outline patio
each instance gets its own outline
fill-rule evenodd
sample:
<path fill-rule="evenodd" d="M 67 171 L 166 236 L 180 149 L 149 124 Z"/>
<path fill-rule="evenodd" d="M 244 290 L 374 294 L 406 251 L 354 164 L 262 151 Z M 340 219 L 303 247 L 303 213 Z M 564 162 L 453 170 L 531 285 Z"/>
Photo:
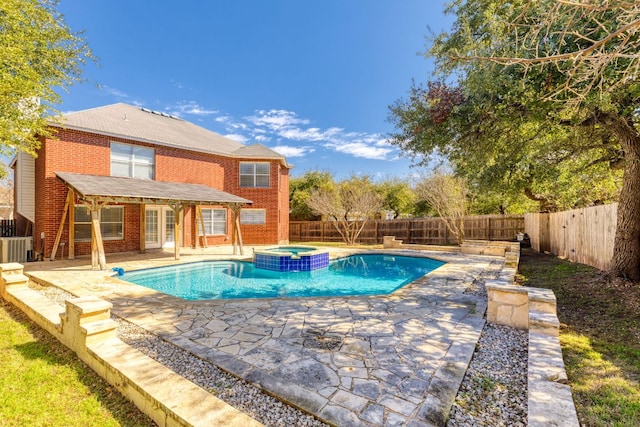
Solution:
<path fill-rule="evenodd" d="M 112 302 L 113 313 L 203 358 L 291 404 L 329 423 L 339 425 L 443 425 L 465 372 L 484 324 L 483 315 L 486 307 L 484 299 L 465 292 L 473 283 L 497 277 L 503 266 L 503 258 L 436 252 L 418 252 L 401 251 L 396 254 L 426 256 L 449 262 L 445 266 L 387 296 L 339 298 L 198 301 L 186 301 L 108 277 L 102 272 L 91 271 L 86 259 L 25 264 L 25 272 L 40 283 L 53 284 L 78 296 L 98 296 Z M 175 261 L 169 253 L 109 255 L 109 265 L 127 270 L 204 259 L 238 259 L 243 257 L 229 255 L 230 248 L 186 249 L 180 261 Z M 353 251 L 331 249 L 331 257 L 339 256 Z"/>

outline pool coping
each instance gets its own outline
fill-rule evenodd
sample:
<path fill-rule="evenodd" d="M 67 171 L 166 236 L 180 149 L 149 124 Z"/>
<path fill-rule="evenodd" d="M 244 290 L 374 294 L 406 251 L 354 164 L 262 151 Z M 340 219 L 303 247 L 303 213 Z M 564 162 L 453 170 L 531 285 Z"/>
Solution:
<path fill-rule="evenodd" d="M 354 411 L 362 402 L 359 395 L 336 389 L 337 403 L 322 395 L 310 393 L 308 389 L 284 380 L 283 377 L 260 369 L 253 369 L 250 364 L 226 352 L 213 347 L 206 347 L 191 339 L 183 333 L 177 333 L 175 326 L 156 323 L 163 306 L 186 311 L 212 306 L 212 301 L 189 302 L 153 291 L 149 292 L 131 288 L 113 290 L 114 283 L 108 278 L 99 279 L 100 272 L 96 274 L 97 283 L 88 283 L 85 276 L 80 284 L 64 283 L 61 287 L 75 294 L 98 295 L 114 302 L 114 313 L 146 329 L 240 377 L 263 388 L 267 393 L 276 395 L 293 405 L 313 414 L 323 420 L 338 425 L 355 421 L 364 425 L 381 425 L 382 421 L 394 415 L 396 420 L 402 417 L 413 425 L 441 425 L 446 417 L 473 353 L 478 338 L 484 324 L 483 316 L 485 308 L 477 305 L 479 300 L 462 297 L 460 293 L 483 273 L 481 269 L 464 280 L 445 281 L 446 290 L 452 286 L 458 289 L 448 296 L 456 296 L 458 304 L 467 304 L 472 300 L 476 302 L 475 312 L 462 316 L 466 321 L 461 330 L 460 325 L 452 326 L 449 333 L 457 333 L 460 342 L 452 342 L 440 358 L 429 379 L 429 385 L 423 390 L 425 397 L 418 402 L 411 402 L 390 398 L 381 405 L 377 402 Z M 376 300 L 392 298 L 399 302 L 423 289 L 424 283 L 433 280 L 432 273 L 388 295 L 377 297 L 323 297 L 323 301 L 342 300 L 338 303 L 362 300 Z M 485 265 L 494 257 L 473 256 L 457 254 L 429 253 L 398 250 L 383 253 L 402 255 L 419 255 L 454 263 L 458 267 L 470 260 Z M 46 275 L 32 270 L 29 274 L 36 280 L 47 282 Z M 228 300 L 232 305 L 263 304 L 248 300 Z M 422 298 L 433 298 L 443 304 L 446 298 L 427 292 Z M 140 298 L 151 305 L 142 306 L 139 301 L 125 301 Z M 380 253 L 381 251 L 355 251 L 349 253 Z M 452 272 L 440 271 L 438 275 L 454 274 L 458 270 Z M 155 315 L 148 315 L 155 310 Z"/>

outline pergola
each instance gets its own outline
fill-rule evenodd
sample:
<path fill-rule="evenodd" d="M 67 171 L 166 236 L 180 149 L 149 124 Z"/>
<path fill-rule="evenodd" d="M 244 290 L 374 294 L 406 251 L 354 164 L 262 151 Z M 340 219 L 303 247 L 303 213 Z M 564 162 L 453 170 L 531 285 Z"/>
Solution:
<path fill-rule="evenodd" d="M 216 205 L 228 207 L 233 213 L 232 241 L 234 255 L 239 250 L 240 254 L 244 254 L 240 226 L 240 211 L 245 204 L 253 204 L 250 200 L 203 185 L 138 179 L 122 177 L 102 176 L 60 172 L 55 172 L 56 176 L 64 183 L 68 190 L 66 202 L 50 259 L 54 259 L 59 245 L 67 215 L 69 216 L 69 259 L 74 259 L 74 206 L 77 201 L 83 204 L 90 211 L 91 221 L 91 238 L 92 268 L 97 269 L 106 269 L 106 260 L 99 219 L 100 208 L 108 204 L 141 204 L 141 221 L 140 244 L 141 252 L 145 253 L 145 205 L 168 205 L 175 212 L 174 219 L 175 228 L 174 247 L 175 259 L 180 259 L 180 233 L 181 227 L 180 212 L 187 206 L 207 206 Z"/>

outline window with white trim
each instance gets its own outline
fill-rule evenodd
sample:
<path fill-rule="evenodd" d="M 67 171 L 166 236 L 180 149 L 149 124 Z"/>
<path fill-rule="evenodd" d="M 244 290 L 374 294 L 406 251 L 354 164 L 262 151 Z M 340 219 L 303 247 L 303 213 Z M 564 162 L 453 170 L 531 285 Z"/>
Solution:
<path fill-rule="evenodd" d="M 155 150 L 151 148 L 119 143 L 115 142 L 111 142 L 111 176 L 127 177 L 145 179 L 154 179 L 155 159 Z"/>
<path fill-rule="evenodd" d="M 240 212 L 240 220 L 241 224 L 262 225 L 266 224 L 266 209 L 242 209 Z"/>
<path fill-rule="evenodd" d="M 202 218 L 204 223 L 205 235 L 223 235 L 227 234 L 227 209 L 202 209 Z M 200 224 L 198 224 L 198 234 L 202 237 L 202 228 Z"/>
<path fill-rule="evenodd" d="M 101 234 L 103 240 L 121 240 L 125 237 L 123 233 L 124 227 L 124 206 L 106 206 L 100 209 L 99 215 Z M 74 207 L 74 240 L 79 242 L 84 241 L 91 241 L 91 215 L 89 210 L 83 205 L 78 205 Z"/>
<path fill-rule="evenodd" d="M 270 162 L 240 162 L 240 187 L 265 188 L 270 188 Z"/>

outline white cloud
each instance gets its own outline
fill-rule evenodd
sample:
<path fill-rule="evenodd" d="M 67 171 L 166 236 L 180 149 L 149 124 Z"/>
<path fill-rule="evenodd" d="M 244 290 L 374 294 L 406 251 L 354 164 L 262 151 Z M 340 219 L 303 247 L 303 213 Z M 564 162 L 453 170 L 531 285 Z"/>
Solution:
<path fill-rule="evenodd" d="M 108 95 L 114 97 L 119 101 L 125 102 L 138 107 L 141 107 L 145 105 L 144 102 L 134 99 L 128 94 L 118 89 L 111 87 L 107 85 L 103 85 L 102 90 Z"/>
<path fill-rule="evenodd" d="M 277 141 L 278 145 L 271 148 L 287 157 L 302 157 L 314 152 L 320 147 L 328 150 L 366 159 L 389 160 L 396 157 L 397 149 L 390 144 L 382 135 L 375 133 L 349 132 L 342 128 L 336 127 L 323 128 L 317 127 L 309 127 L 310 120 L 298 117 L 297 113 L 287 110 L 273 109 L 269 110 L 256 110 L 253 115 L 239 119 L 228 115 L 217 117 L 215 121 L 223 125 L 230 134 L 232 138 L 242 142 L 251 141 L 261 142 L 266 144 L 272 141 Z M 304 145 L 297 146 L 298 142 Z"/>
<path fill-rule="evenodd" d="M 238 134 L 227 134 L 222 136 L 226 136 L 225 137 L 244 144 L 244 143 L 248 142 L 248 137 L 247 139 L 244 135 Z"/>
<path fill-rule="evenodd" d="M 267 136 L 261 135 L 257 135 L 253 137 L 255 140 L 262 143 L 263 142 L 267 142 L 271 141 L 272 138 Z"/>
<path fill-rule="evenodd" d="M 219 113 L 217 110 L 212 110 L 204 108 L 194 101 L 182 101 L 176 105 L 167 109 L 171 111 L 170 114 L 177 115 L 175 116 L 181 117 L 184 115 L 207 116 Z"/>
<path fill-rule="evenodd" d="M 275 131 L 284 128 L 288 128 L 295 125 L 308 124 L 309 120 L 297 118 L 296 113 L 290 111 L 273 109 L 271 110 L 257 110 L 253 116 L 245 117 L 248 121 L 259 127 L 266 127 Z"/>
<path fill-rule="evenodd" d="M 111 86 L 105 85 L 101 87 L 106 93 L 113 96 L 117 98 L 128 99 L 130 98 L 130 96 L 124 92 L 118 89 L 110 87 Z"/>
<path fill-rule="evenodd" d="M 279 146 L 272 147 L 273 150 L 284 156 L 289 158 L 296 157 L 303 157 L 315 151 L 315 148 L 307 146 L 293 146 L 281 145 Z"/>
<path fill-rule="evenodd" d="M 333 143 L 325 144 L 325 147 L 332 149 L 338 152 L 352 155 L 356 157 L 379 160 L 386 160 L 389 154 L 395 151 L 391 148 L 378 147 L 362 142 L 349 142 L 345 141 L 339 144 Z"/>

